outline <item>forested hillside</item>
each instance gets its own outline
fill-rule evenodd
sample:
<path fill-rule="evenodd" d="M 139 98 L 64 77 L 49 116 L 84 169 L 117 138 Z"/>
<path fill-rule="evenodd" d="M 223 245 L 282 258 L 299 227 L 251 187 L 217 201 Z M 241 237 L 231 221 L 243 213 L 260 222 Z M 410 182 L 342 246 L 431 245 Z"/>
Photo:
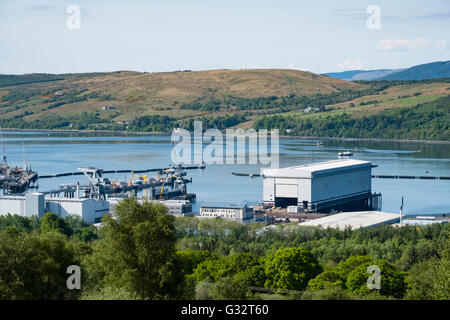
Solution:
<path fill-rule="evenodd" d="M 406 226 L 401 227 L 381 226 L 368 229 L 346 230 L 325 229 L 287 224 L 268 229 L 262 224 L 246 224 L 220 219 L 199 219 L 191 217 L 176 218 L 167 214 L 167 208 L 163 204 L 148 203 L 140 204 L 133 198 L 122 200 L 115 210 L 116 218 L 104 217 L 104 227 L 98 230 L 75 217 L 60 218 L 49 212 L 41 219 L 16 216 L 0 216 L 0 299 L 277 299 L 450 299 L 450 225 Z M 66 286 L 66 268 L 70 265 L 81 266 L 82 290 L 68 290 Z M 376 266 L 381 270 L 380 290 L 367 288 L 367 268 Z"/>

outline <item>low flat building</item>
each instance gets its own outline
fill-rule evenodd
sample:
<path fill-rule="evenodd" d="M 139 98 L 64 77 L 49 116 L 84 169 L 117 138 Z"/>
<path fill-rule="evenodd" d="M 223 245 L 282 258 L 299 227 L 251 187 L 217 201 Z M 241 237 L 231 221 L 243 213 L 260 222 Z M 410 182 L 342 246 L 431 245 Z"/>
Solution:
<path fill-rule="evenodd" d="M 67 198 L 51 197 L 47 198 L 41 193 L 29 193 L 24 196 L 0 196 L 0 215 L 5 215 L 9 214 L 30 217 L 34 215 L 41 218 L 46 212 L 51 212 L 63 218 L 69 215 L 78 215 L 87 223 L 92 224 L 100 221 L 100 220 L 105 214 L 109 213 L 109 206 L 108 202 L 101 200 L 97 200 L 86 198 Z"/>
<path fill-rule="evenodd" d="M 374 166 L 368 161 L 349 159 L 342 159 L 304 165 L 275 169 L 264 169 L 262 174 L 263 178 L 263 203 L 272 204 L 277 207 L 300 206 L 306 211 L 322 212 L 376 210 L 381 209 L 381 194 L 371 194 L 371 170 Z"/>
<path fill-rule="evenodd" d="M 392 213 L 376 211 L 363 211 L 359 212 L 346 212 L 329 215 L 321 218 L 311 220 L 304 222 L 298 224 L 301 226 L 313 226 L 327 228 L 334 228 L 342 230 L 348 227 L 354 229 L 374 227 L 379 225 L 388 224 L 394 224 L 400 222 L 400 215 Z"/>
<path fill-rule="evenodd" d="M 224 205 L 216 204 L 211 205 L 204 205 L 200 206 L 200 217 L 205 218 L 214 218 L 218 217 L 231 220 L 243 222 L 249 220 L 253 219 L 253 208 L 248 207 L 247 204 L 222 204 Z"/>

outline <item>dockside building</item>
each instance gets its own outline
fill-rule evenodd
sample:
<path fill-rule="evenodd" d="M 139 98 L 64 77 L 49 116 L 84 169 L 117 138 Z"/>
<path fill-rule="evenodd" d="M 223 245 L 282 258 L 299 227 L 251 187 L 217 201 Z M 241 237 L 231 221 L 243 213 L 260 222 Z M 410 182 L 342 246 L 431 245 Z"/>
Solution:
<path fill-rule="evenodd" d="M 381 194 L 373 194 L 371 188 L 371 171 L 374 166 L 371 162 L 353 159 L 342 159 L 324 162 L 274 169 L 263 169 L 263 203 L 272 204 L 278 207 L 299 206 L 306 211 L 321 212 L 325 213 L 337 211 L 350 211 L 381 210 Z"/>

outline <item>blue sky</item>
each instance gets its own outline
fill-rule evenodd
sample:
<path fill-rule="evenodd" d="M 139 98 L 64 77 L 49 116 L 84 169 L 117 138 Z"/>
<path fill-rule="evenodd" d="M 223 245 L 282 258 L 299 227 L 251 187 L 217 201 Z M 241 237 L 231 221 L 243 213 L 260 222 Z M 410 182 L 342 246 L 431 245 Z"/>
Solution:
<path fill-rule="evenodd" d="M 310 1 L 290 0 L 156 0 L 138 1 L 100 0 L 10 1 L 0 0 L 0 74 L 18 74 L 35 72 L 56 73 L 128 70 L 153 72 L 181 70 L 264 68 L 300 69 L 318 73 L 359 69 L 402 68 L 434 61 L 450 60 L 450 1 L 446 0 L 397 0 Z M 381 29 L 367 29 L 366 22 L 370 15 L 365 11 L 369 5 L 377 5 L 381 10 Z M 68 5 L 77 5 L 80 9 L 81 29 L 69 29 L 66 24 L 70 16 L 67 12 Z"/>

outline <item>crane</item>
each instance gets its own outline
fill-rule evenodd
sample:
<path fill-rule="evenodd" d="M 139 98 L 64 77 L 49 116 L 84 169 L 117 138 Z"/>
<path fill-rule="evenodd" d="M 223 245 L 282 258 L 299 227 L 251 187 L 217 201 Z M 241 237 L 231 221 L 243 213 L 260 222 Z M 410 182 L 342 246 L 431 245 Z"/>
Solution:
<path fill-rule="evenodd" d="M 131 186 L 132 185 L 133 175 L 134 177 L 134 172 L 136 167 L 134 166 L 132 171 L 131 172 L 130 181 L 129 179 L 129 184 L 127 185 Z"/>

